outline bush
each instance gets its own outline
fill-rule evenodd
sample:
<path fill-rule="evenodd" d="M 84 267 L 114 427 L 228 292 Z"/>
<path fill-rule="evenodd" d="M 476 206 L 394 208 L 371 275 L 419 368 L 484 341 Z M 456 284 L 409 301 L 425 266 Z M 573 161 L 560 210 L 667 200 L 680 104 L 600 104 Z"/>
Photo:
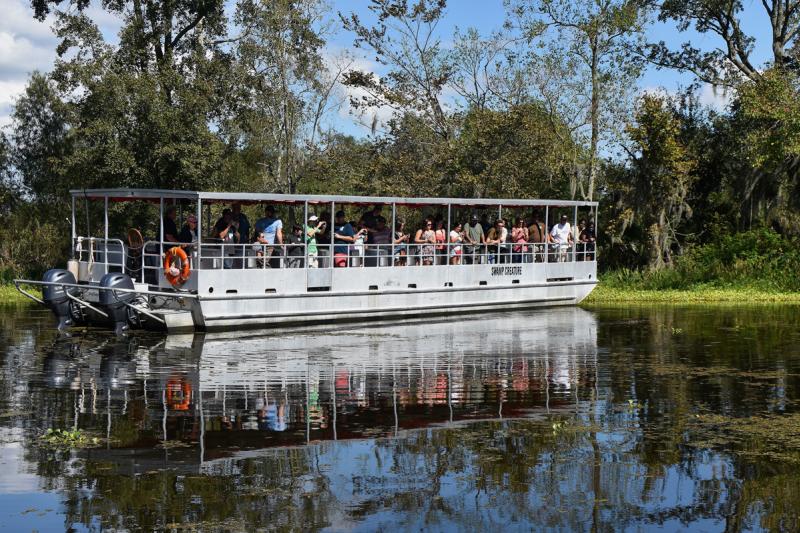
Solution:
<path fill-rule="evenodd" d="M 773 292 L 800 291 L 800 279 L 797 275 L 800 270 L 800 244 L 797 240 L 782 236 L 771 229 L 759 229 L 736 234 L 722 235 L 713 242 L 688 248 L 682 256 L 677 257 L 672 268 L 649 272 L 624 269 L 609 272 L 602 277 L 602 281 L 612 287 L 651 290 L 687 289 L 700 287 L 723 288 L 752 288 Z"/>
<path fill-rule="evenodd" d="M 64 221 L 42 218 L 52 214 L 53 209 L 44 206 L 40 207 L 28 204 L 18 205 L 15 210 L 0 219 L 0 281 L 7 283 L 17 277 L 27 277 L 38 280 L 47 269 L 66 264 L 69 248 L 69 228 Z"/>

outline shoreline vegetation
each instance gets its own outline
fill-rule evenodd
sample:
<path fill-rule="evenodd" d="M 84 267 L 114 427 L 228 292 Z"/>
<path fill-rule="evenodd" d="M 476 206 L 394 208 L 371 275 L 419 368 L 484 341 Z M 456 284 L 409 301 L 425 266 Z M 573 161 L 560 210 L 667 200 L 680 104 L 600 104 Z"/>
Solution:
<path fill-rule="evenodd" d="M 592 292 L 580 305 L 586 307 L 598 307 L 622 304 L 628 305 L 673 304 L 712 305 L 716 304 L 735 305 L 770 304 L 795 304 L 800 305 L 800 293 L 794 292 L 775 292 L 747 286 L 721 288 L 710 286 L 700 286 L 684 289 L 649 289 L 616 287 L 612 285 L 605 285 L 602 275 L 599 284 Z"/>

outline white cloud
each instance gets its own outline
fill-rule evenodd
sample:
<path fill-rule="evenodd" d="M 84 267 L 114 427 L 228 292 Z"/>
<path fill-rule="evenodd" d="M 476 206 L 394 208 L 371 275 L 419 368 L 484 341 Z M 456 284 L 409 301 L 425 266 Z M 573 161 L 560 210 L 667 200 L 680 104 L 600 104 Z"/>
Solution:
<path fill-rule="evenodd" d="M 353 99 L 357 101 L 368 94 L 364 89 L 342 85 L 341 89 L 343 98 L 342 104 L 338 110 L 338 118 L 340 122 L 345 122 L 349 125 L 355 125 L 359 132 L 368 134 L 371 130 L 374 123 L 377 130 L 383 130 L 395 112 L 388 106 L 362 107 L 355 108 L 351 103 Z M 339 65 L 348 64 L 347 71 L 360 71 L 372 74 L 380 80 L 378 64 L 364 57 L 355 57 L 348 51 L 336 46 L 328 46 L 323 54 L 329 69 L 334 70 Z M 345 130 L 349 128 L 339 128 Z"/>
<path fill-rule="evenodd" d="M 731 102 L 732 98 L 732 94 L 730 90 L 725 90 L 721 88 L 716 88 L 709 84 L 705 84 L 702 88 L 699 96 L 699 100 L 702 105 L 710 107 L 718 111 L 724 111 Z"/>
<path fill-rule="evenodd" d="M 23 93 L 26 84 L 25 80 L 9 80 L 11 81 L 0 80 L 0 128 L 10 124 L 13 105 L 17 97 Z"/>
<path fill-rule="evenodd" d="M 724 111 L 732 100 L 732 94 L 730 90 L 724 90 L 721 88 L 716 88 L 712 85 L 708 84 L 704 84 L 697 95 L 699 103 L 703 106 L 709 107 L 717 111 Z M 647 94 L 656 95 L 669 98 L 677 95 L 678 90 L 674 89 L 668 89 L 664 87 L 658 87 L 648 86 L 641 89 L 641 94 Z"/>
<path fill-rule="evenodd" d="M 55 19 L 51 13 L 44 22 L 40 22 L 34 18 L 29 0 L 2 0 L 2 16 L 0 16 L 0 127 L 8 125 L 14 102 L 23 92 L 30 74 L 34 71 L 48 72 L 52 69 L 56 56 L 56 48 L 58 40 L 51 29 Z M 85 13 L 99 26 L 106 39 L 111 41 L 115 40 L 120 27 L 120 19 L 104 10 L 97 4 L 92 4 Z"/>
<path fill-rule="evenodd" d="M 3 8 L 3 15 L 0 19 L 0 127 L 10 123 L 10 115 L 15 101 L 23 92 L 30 74 L 35 70 L 46 71 L 52 69 L 57 41 L 50 28 L 53 22 L 52 15 L 42 23 L 34 19 L 30 3 L 24 0 L 5 0 Z"/>

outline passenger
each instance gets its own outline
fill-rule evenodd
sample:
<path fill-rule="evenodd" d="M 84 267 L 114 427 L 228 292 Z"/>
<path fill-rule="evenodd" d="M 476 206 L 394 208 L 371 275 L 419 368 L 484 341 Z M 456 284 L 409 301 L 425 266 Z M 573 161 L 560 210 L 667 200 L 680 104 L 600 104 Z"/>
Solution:
<path fill-rule="evenodd" d="M 488 233 L 486 240 L 486 244 L 488 245 L 490 254 L 489 258 L 491 263 L 500 263 L 503 251 L 504 251 L 503 247 L 507 241 L 508 232 L 504 222 L 502 219 L 497 219 L 494 226 Z"/>
<path fill-rule="evenodd" d="M 177 214 L 175 205 L 167 207 L 163 221 L 163 228 L 162 241 L 170 243 L 179 243 L 180 241 L 178 237 L 179 234 L 176 223 L 176 218 Z"/>
<path fill-rule="evenodd" d="M 587 227 L 580 233 L 579 238 L 584 247 L 584 255 L 586 261 L 593 261 L 596 244 L 595 226 L 593 222 L 589 222 Z"/>
<path fill-rule="evenodd" d="M 292 232 L 288 235 L 286 242 L 286 268 L 302 268 L 303 266 L 304 247 L 303 230 L 300 225 L 295 224 L 292 228 Z"/>
<path fill-rule="evenodd" d="M 564 262 L 568 261 L 568 257 L 570 245 L 573 243 L 573 239 L 571 226 L 568 221 L 568 216 L 562 213 L 559 223 L 554 225 L 550 233 L 551 242 L 555 245 L 558 253 L 557 260 L 559 262 Z"/>
<path fill-rule="evenodd" d="M 423 227 L 417 231 L 414 240 L 416 244 L 420 245 L 418 254 L 422 265 L 433 265 L 436 241 L 436 237 L 434 229 L 433 230 L 434 224 L 433 219 L 429 217 L 425 219 Z"/>
<path fill-rule="evenodd" d="M 386 220 L 383 216 L 379 216 L 376 220 L 376 225 L 369 235 L 369 245 L 375 250 L 376 258 L 376 265 L 380 265 L 380 257 L 384 256 L 388 258 L 391 255 L 392 235 L 391 229 L 386 225 Z"/>
<path fill-rule="evenodd" d="M 346 222 L 344 210 L 336 212 L 335 224 L 333 229 L 334 235 L 334 267 L 344 267 L 348 266 L 349 247 L 354 241 L 355 231 L 350 223 Z"/>
<path fill-rule="evenodd" d="M 493 227 L 492 223 L 488 220 L 488 215 L 484 213 L 481 215 L 480 224 L 484 233 L 484 235 L 488 235 L 489 232 Z"/>
<path fill-rule="evenodd" d="M 514 244 L 513 249 L 513 254 L 512 259 L 513 263 L 517 263 L 528 262 L 529 255 L 528 254 L 529 250 L 527 244 L 529 237 L 528 227 L 526 227 L 524 219 L 520 217 L 517 217 L 515 226 L 512 230 L 511 239 Z"/>
<path fill-rule="evenodd" d="M 238 232 L 238 223 L 233 220 L 231 209 L 227 208 L 223 210 L 223 215 L 216 223 L 213 230 L 212 237 L 220 239 L 222 243 L 223 268 L 229 269 L 234 267 L 233 257 L 237 255 L 236 246 L 239 242 L 240 235 Z"/>
<path fill-rule="evenodd" d="M 580 219 L 573 233 L 574 239 L 577 241 L 575 247 L 576 257 L 576 261 L 584 261 L 585 246 L 583 242 L 581 241 L 580 236 L 586 228 L 586 219 Z"/>
<path fill-rule="evenodd" d="M 326 225 L 325 221 L 312 214 L 308 219 L 308 223 L 305 228 L 306 238 L 306 244 L 308 247 L 308 264 L 309 268 L 318 268 L 318 256 L 317 237 L 324 232 Z"/>
<path fill-rule="evenodd" d="M 275 250 L 272 246 L 278 245 L 282 247 L 284 242 L 282 229 L 283 227 L 282 219 L 275 217 L 275 210 L 273 206 L 269 205 L 265 209 L 265 216 L 256 222 L 254 239 L 257 244 L 254 247 L 258 257 L 263 257 L 262 261 L 266 261 L 266 266 L 273 268 L 280 268 L 281 261 L 279 257 L 273 257 Z M 280 253 L 281 256 L 285 254 Z"/>
<path fill-rule="evenodd" d="M 436 259 L 435 264 L 447 264 L 448 251 L 447 241 L 448 236 L 444 221 L 441 217 L 436 217 L 435 223 L 436 231 L 435 229 L 436 247 L 435 251 L 436 255 Z"/>
<path fill-rule="evenodd" d="M 359 230 L 355 233 L 352 247 L 351 248 L 351 256 L 355 256 L 355 258 L 352 262 L 356 266 L 363 266 L 362 262 L 365 254 L 365 244 L 368 237 L 369 231 L 367 227 L 363 225 L 359 225 Z"/>
<path fill-rule="evenodd" d="M 541 215 L 538 210 L 533 213 L 533 221 L 529 228 L 529 242 L 534 243 L 533 248 L 534 260 L 537 262 L 544 262 L 545 246 L 544 244 L 547 240 L 547 234 L 545 226 L 541 219 Z"/>
<path fill-rule="evenodd" d="M 189 245 L 196 244 L 198 240 L 197 237 L 197 219 L 195 215 L 191 215 L 186 218 L 186 223 L 183 227 L 178 237 L 180 242 Z M 184 246 L 188 250 L 193 249 L 193 246 Z"/>
<path fill-rule="evenodd" d="M 369 211 L 363 214 L 360 222 L 367 228 L 370 230 L 375 230 L 377 223 L 377 219 L 381 216 L 382 206 L 376 204 L 371 211 Z"/>
<path fill-rule="evenodd" d="M 469 264 L 476 263 L 483 263 L 482 257 L 484 253 L 485 235 L 483 228 L 479 222 L 477 214 L 473 213 L 469 222 L 464 228 L 464 241 L 468 243 L 465 247 L 465 253 L 464 258 Z"/>
<path fill-rule="evenodd" d="M 406 266 L 408 249 L 408 244 L 411 236 L 405 232 L 405 222 L 399 219 L 396 223 L 393 242 L 394 246 L 394 262 L 395 266 Z"/>
<path fill-rule="evenodd" d="M 457 222 L 456 224 L 450 232 L 449 236 L 450 246 L 450 265 L 457 265 L 461 264 L 462 252 L 462 248 L 461 244 L 463 240 L 463 228 L 462 224 Z"/>
<path fill-rule="evenodd" d="M 322 256 L 319 260 L 319 264 L 320 268 L 327 268 L 330 266 L 328 261 L 332 260 L 331 235 L 331 229 L 334 225 L 330 212 L 323 211 L 320 216 L 320 220 L 326 222 L 322 232 L 318 235 L 317 240 L 319 255 Z"/>
<path fill-rule="evenodd" d="M 241 238 L 240 243 L 250 243 L 250 232 L 251 226 L 249 220 L 245 214 L 241 212 L 241 203 L 235 203 L 231 205 L 233 221 L 237 222 Z"/>

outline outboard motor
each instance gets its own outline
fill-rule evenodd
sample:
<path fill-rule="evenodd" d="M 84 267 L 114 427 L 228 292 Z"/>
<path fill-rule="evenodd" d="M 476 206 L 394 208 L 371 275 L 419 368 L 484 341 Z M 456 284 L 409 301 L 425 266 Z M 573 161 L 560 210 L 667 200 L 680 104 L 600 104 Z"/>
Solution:
<path fill-rule="evenodd" d="M 79 307 L 68 297 L 68 293 L 73 296 L 77 296 L 78 289 L 71 287 L 65 287 L 57 285 L 44 285 L 42 290 L 43 300 L 46 306 L 51 309 L 58 319 L 58 328 L 60 332 L 68 327 L 75 325 L 76 321 L 80 321 L 82 315 Z M 58 283 L 77 284 L 74 275 L 69 271 L 62 269 L 51 269 L 46 272 L 43 277 L 43 282 Z"/>
<path fill-rule="evenodd" d="M 131 304 L 136 297 L 136 294 L 132 292 L 116 292 L 109 290 L 99 290 L 99 304 L 108 313 L 109 317 L 114 323 L 116 333 L 120 334 L 129 329 L 129 307 L 125 304 Z M 134 285 L 132 279 L 127 274 L 121 273 L 107 273 L 101 278 L 100 285 L 101 288 L 126 289 L 134 290 Z"/>

